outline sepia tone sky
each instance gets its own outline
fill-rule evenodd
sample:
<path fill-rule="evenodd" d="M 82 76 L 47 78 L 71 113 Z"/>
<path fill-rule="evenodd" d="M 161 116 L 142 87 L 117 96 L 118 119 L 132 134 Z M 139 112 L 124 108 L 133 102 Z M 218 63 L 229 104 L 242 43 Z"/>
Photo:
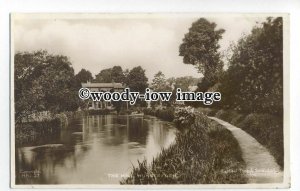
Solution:
<path fill-rule="evenodd" d="M 182 59 L 179 55 L 179 46 L 192 23 L 202 16 L 200 15 L 183 16 L 178 15 L 154 17 L 148 17 L 142 16 L 128 17 L 124 16 L 112 17 L 83 18 L 78 15 L 76 17 L 66 18 L 56 17 L 52 15 L 51 17 L 16 17 L 13 21 L 13 28 L 12 33 L 14 41 L 14 51 L 33 51 L 42 49 L 54 54 L 61 54 L 69 57 L 77 74 L 82 68 L 88 69 L 94 75 L 98 73 L 103 69 L 109 68 L 115 65 L 120 65 L 124 69 L 130 69 L 136 66 L 140 65 L 146 70 L 146 74 L 149 79 L 153 79 L 154 74 L 161 70 L 168 77 L 192 76 L 197 77 L 202 77 L 192 65 L 183 64 Z M 222 28 L 226 30 L 220 43 L 222 52 L 227 49 L 231 42 L 236 42 L 243 34 L 247 34 L 251 32 L 252 27 L 260 23 L 265 20 L 266 16 L 257 16 L 218 15 L 214 16 L 205 16 L 208 20 L 216 23 L 218 28 Z"/>

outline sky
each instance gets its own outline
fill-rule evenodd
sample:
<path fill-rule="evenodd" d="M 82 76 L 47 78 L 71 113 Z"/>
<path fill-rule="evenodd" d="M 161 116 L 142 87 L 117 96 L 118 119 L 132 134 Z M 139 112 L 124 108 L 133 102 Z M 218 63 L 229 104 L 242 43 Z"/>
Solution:
<path fill-rule="evenodd" d="M 208 18 L 208 20 L 217 24 L 217 29 L 222 28 L 226 30 L 221 41 L 220 39 L 221 52 L 227 50 L 230 44 L 236 42 L 244 34 L 249 34 L 254 26 L 265 20 L 266 15 L 212 15 L 206 16 L 200 15 L 190 14 L 154 15 L 116 15 L 77 15 L 65 16 L 55 15 L 38 15 L 30 16 L 22 15 L 13 17 L 13 28 L 12 32 L 15 52 L 22 51 L 29 51 L 46 50 L 52 54 L 68 55 L 76 74 L 83 68 L 88 70 L 94 75 L 98 74 L 102 69 L 110 68 L 116 65 L 120 66 L 124 69 L 131 69 L 137 66 L 142 66 L 146 71 L 146 76 L 151 80 L 158 71 L 162 71 L 167 78 L 172 77 L 180 77 L 185 76 L 202 77 L 194 66 L 183 63 L 182 57 L 179 56 L 179 47 L 185 35 L 193 22 L 202 17 Z"/>

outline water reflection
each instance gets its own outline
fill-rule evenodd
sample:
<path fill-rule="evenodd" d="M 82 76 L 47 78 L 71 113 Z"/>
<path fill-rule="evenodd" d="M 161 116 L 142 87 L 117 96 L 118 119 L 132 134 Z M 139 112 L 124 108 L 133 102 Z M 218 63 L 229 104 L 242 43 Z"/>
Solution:
<path fill-rule="evenodd" d="M 78 183 L 83 184 L 118 184 L 121 179 L 120 175 L 129 175 L 132 165 L 136 165 L 138 160 L 146 159 L 149 161 L 160 152 L 162 148 L 168 147 L 175 140 L 175 129 L 171 123 L 161 121 L 156 118 L 148 116 L 141 117 L 108 115 L 104 116 L 96 116 L 88 116 L 78 119 L 77 123 L 65 129 L 62 129 L 59 135 L 51 135 L 54 140 L 48 138 L 43 141 L 39 140 L 37 144 L 28 144 L 24 147 L 20 147 L 16 148 L 16 184 L 74 184 Z"/>

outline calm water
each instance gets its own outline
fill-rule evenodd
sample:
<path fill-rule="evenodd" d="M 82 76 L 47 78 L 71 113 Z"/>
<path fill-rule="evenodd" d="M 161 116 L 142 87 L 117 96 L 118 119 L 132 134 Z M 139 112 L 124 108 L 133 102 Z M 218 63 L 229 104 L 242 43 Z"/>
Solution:
<path fill-rule="evenodd" d="M 162 121 L 156 118 L 148 116 L 138 117 L 128 116 L 105 115 L 107 116 L 88 116 L 77 120 L 75 124 L 65 129 L 58 133 L 34 142 L 36 144 L 29 144 L 23 147 L 16 148 L 16 184 L 79 184 L 118 184 L 122 178 L 128 176 L 131 171 L 133 165 L 137 165 L 137 160 L 141 160 L 146 159 L 150 161 L 161 151 L 161 148 L 165 148 L 174 142 L 176 130 L 171 123 Z"/>

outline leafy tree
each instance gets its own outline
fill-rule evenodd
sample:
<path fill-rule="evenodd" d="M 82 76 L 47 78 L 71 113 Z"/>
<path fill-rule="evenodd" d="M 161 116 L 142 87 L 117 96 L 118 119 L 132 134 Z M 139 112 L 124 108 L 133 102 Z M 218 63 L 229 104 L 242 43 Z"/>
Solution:
<path fill-rule="evenodd" d="M 83 69 L 82 69 L 75 75 L 74 80 L 76 84 L 76 87 L 79 88 L 81 87 L 81 83 L 86 83 L 88 81 L 92 81 L 93 77 L 90 71 Z"/>
<path fill-rule="evenodd" d="M 180 77 L 176 78 L 175 83 L 175 88 L 181 88 L 182 91 L 189 91 L 189 87 L 194 85 L 198 85 L 196 84 L 198 83 L 200 79 L 199 78 L 195 78 L 190 76 L 183 76 L 185 77 Z"/>
<path fill-rule="evenodd" d="M 135 67 L 131 70 L 130 71 L 127 77 L 127 85 L 131 90 L 132 91 L 137 91 L 143 93 L 145 92 L 145 90 L 148 86 L 148 79 L 145 74 L 145 70 L 140 66 L 136 67 Z"/>
<path fill-rule="evenodd" d="M 100 71 L 100 73 L 96 75 L 96 80 L 97 82 L 106 83 L 116 82 L 117 83 L 125 83 L 125 76 L 124 74 L 121 66 L 114 66 L 114 67 L 106 69 Z"/>
<path fill-rule="evenodd" d="M 100 73 L 96 75 L 96 81 L 100 83 L 108 83 L 112 82 L 111 72 L 111 68 L 107 69 L 105 69 L 100 71 Z"/>
<path fill-rule="evenodd" d="M 85 69 L 81 69 L 75 76 L 74 78 L 81 83 L 85 82 L 90 81 L 93 79 L 92 73 L 89 71 Z"/>
<path fill-rule="evenodd" d="M 199 72 L 203 74 L 207 81 L 213 84 L 218 80 L 218 76 L 221 71 L 223 67 L 223 63 L 220 58 L 220 53 L 218 52 L 219 46 L 218 42 L 222 38 L 222 34 L 226 31 L 223 29 L 216 29 L 217 25 L 213 22 L 209 22 L 206 18 L 201 18 L 193 23 L 189 31 L 185 36 L 182 43 L 179 48 L 179 55 L 183 57 L 183 62 L 186 64 L 191 64 L 195 66 Z"/>
<path fill-rule="evenodd" d="M 160 71 L 158 73 L 154 75 L 154 78 L 151 85 L 152 90 L 157 91 L 155 92 L 160 92 L 171 91 L 172 89 L 172 88 L 167 81 L 164 74 Z"/>
<path fill-rule="evenodd" d="M 74 71 L 67 57 L 58 55 L 51 55 L 44 51 L 37 51 L 32 53 L 26 52 L 19 52 L 15 54 L 14 60 L 15 74 L 14 73 L 15 93 L 14 97 L 15 105 L 15 113 L 16 123 L 20 122 L 22 119 L 27 117 L 31 114 L 36 112 L 48 110 L 49 111 L 56 112 L 68 110 L 73 110 L 77 108 L 78 98 L 73 86 Z"/>
<path fill-rule="evenodd" d="M 114 66 L 111 71 L 111 77 L 113 82 L 120 83 L 124 83 L 125 81 L 125 76 L 124 74 L 121 66 Z"/>
<path fill-rule="evenodd" d="M 225 106 L 241 110 L 247 112 L 266 112 L 274 114 L 282 114 L 283 110 L 283 44 L 282 17 L 276 18 L 267 18 L 266 22 L 262 23 L 262 26 L 258 26 L 253 29 L 251 34 L 240 39 L 236 46 L 234 47 L 232 56 L 229 61 L 229 68 L 225 73 L 222 82 L 221 89 L 223 102 Z"/>

